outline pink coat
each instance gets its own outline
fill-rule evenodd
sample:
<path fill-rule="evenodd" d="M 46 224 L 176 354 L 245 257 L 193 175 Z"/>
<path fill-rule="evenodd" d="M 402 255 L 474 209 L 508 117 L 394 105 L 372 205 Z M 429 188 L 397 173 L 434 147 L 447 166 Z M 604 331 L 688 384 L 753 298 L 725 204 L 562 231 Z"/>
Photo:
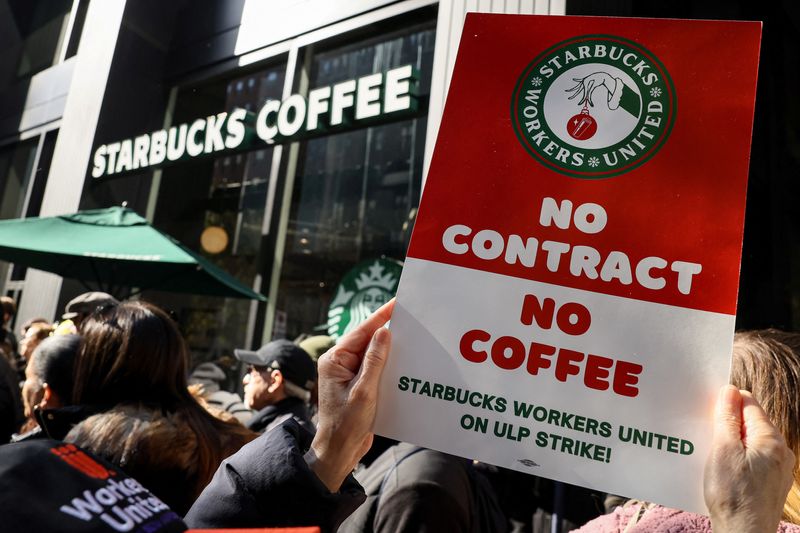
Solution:
<path fill-rule="evenodd" d="M 699 533 L 713 533 L 709 517 L 660 506 L 651 506 L 647 509 L 642 509 L 645 504 L 632 502 L 618 507 L 612 512 L 591 521 L 573 533 Z M 800 533 L 800 526 L 792 524 L 781 522 L 777 531 L 781 533 Z M 636 523 L 636 518 L 642 510 L 644 511 Z"/>

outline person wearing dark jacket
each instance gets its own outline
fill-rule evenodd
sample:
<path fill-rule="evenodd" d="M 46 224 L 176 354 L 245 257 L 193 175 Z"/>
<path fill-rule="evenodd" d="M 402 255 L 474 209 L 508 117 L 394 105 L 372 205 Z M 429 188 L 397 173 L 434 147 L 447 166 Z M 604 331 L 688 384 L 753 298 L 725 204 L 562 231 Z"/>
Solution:
<path fill-rule="evenodd" d="M 256 351 L 238 349 L 234 351 L 236 357 L 248 365 L 247 372 L 243 377 L 245 406 L 257 411 L 247 423 L 249 429 L 259 432 L 267 431 L 289 418 L 293 418 L 308 431 L 314 432 L 308 409 L 309 400 L 317 378 L 316 366 L 310 356 L 298 346 L 288 340 L 277 340 L 268 343 Z"/>
<path fill-rule="evenodd" d="M 393 300 L 345 337 L 320 360 L 320 420 L 317 434 L 303 436 L 297 424 L 291 419 L 247 445 L 224 461 L 189 513 L 186 521 L 193 527 L 277 527 L 314 521 L 331 531 L 354 503 L 364 497 L 348 475 L 371 445 L 380 377 L 388 354 L 391 336 L 383 326 L 392 313 Z M 123 473 L 109 474 L 115 467 L 92 458 L 76 446 L 40 440 L 0 446 L 0 513 L 3 517 L 3 531 L 108 531 L 100 528 L 70 529 L 58 510 L 84 522 L 100 525 L 106 506 L 121 520 L 130 510 L 131 529 L 158 511 L 157 519 L 141 531 L 182 531 L 187 526 L 156 499 L 144 497 L 141 484 L 126 479 L 120 488 Z M 777 428 L 773 425 L 752 397 L 732 387 L 725 388 L 718 402 L 712 452 L 704 473 L 705 497 L 717 533 L 752 533 L 774 530 L 793 477 L 794 457 Z M 62 488 L 75 470 L 108 486 L 81 487 L 63 499 Z M 66 462 L 69 470 L 50 468 L 45 459 Z M 25 457 L 27 450 L 38 450 L 42 460 Z M 134 500 L 117 510 L 121 494 Z M 146 500 L 146 509 L 132 508 L 142 504 L 137 495 Z M 34 469 L 44 466 L 41 476 Z"/>
<path fill-rule="evenodd" d="M 197 496 L 187 489 L 202 471 L 197 458 L 203 443 L 195 438 L 187 416 L 180 412 L 167 412 L 160 409 L 141 405 L 119 405 L 91 416 L 74 426 L 63 440 L 92 451 L 123 470 L 143 484 L 151 492 L 182 516 L 187 512 Z M 236 423 L 215 437 L 222 442 L 224 448 L 237 450 L 244 444 L 256 438 L 256 434 Z"/>
<path fill-rule="evenodd" d="M 127 531 L 158 533 L 178 533 L 188 529 L 180 517 L 136 480 L 128 476 L 121 470 L 75 445 L 48 439 L 36 439 L 0 447 L 0 515 L 2 519 L 2 531 L 9 533 L 26 532 L 103 533 Z"/>
<path fill-rule="evenodd" d="M 184 513 L 211 479 L 221 462 L 253 438 L 252 432 L 242 433 L 238 422 L 221 420 L 213 416 L 192 397 L 187 384 L 188 348 L 173 319 L 160 308 L 138 299 L 95 309 L 81 324 L 81 347 L 75 359 L 71 410 L 43 413 L 47 435 L 63 438 L 60 430 L 70 430 L 73 423 L 86 424 L 73 435 L 85 449 L 125 470 L 122 462 L 140 472 L 153 472 L 162 466 L 160 454 L 171 449 L 176 460 L 169 465 L 173 470 L 170 474 L 177 497 L 172 502 L 177 512 Z M 110 414 L 91 420 L 85 416 Z M 70 415 L 85 415 L 82 420 Z"/>
<path fill-rule="evenodd" d="M 227 377 L 222 368 L 213 362 L 206 362 L 198 365 L 189 377 L 190 386 L 200 387 L 196 390 L 209 407 L 231 415 L 245 425 L 252 417 L 252 411 L 245 406 L 238 394 L 223 389 L 221 385 L 226 381 Z"/>
<path fill-rule="evenodd" d="M 364 501 L 364 492 L 351 475 L 347 477 L 338 491 L 332 492 L 311 469 L 303 456 L 311 444 L 312 435 L 298 425 L 296 420 L 290 418 L 245 446 L 238 452 L 224 461 L 212 480 L 184 518 L 192 528 L 235 528 L 320 526 L 323 531 L 336 531 L 338 525 Z"/>
<path fill-rule="evenodd" d="M 390 319 L 394 303 L 393 299 L 352 331 L 340 339 L 339 343 L 319 360 L 319 426 L 312 438 L 292 417 L 247 445 L 222 463 L 211 481 L 187 514 L 186 521 L 192 528 L 245 528 L 319 525 L 324 531 L 335 531 L 339 524 L 365 498 L 363 490 L 349 475 L 372 444 L 379 380 L 389 351 L 391 335 L 384 325 Z"/>
<path fill-rule="evenodd" d="M 70 403 L 72 395 L 72 378 L 75 359 L 80 348 L 81 338 L 77 335 L 59 335 L 46 338 L 35 348 L 25 369 L 25 380 L 22 387 L 22 394 L 25 416 L 28 420 L 27 429 L 24 433 L 15 435 L 12 441 L 17 441 L 45 437 L 35 418 L 35 411 L 46 409 L 57 409 Z"/>
<path fill-rule="evenodd" d="M 390 317 L 394 303 L 393 299 L 357 328 L 346 335 L 319 362 L 320 424 L 307 452 L 302 455 L 305 444 L 295 423 L 291 419 L 247 445 L 223 463 L 186 517 L 189 526 L 198 528 L 249 527 L 276 527 L 305 524 L 312 518 L 327 531 L 336 530 L 339 520 L 358 497 L 351 489 L 349 474 L 370 447 L 380 378 L 390 348 L 391 334 L 383 325 Z M 729 386 L 722 390 L 718 401 L 712 450 L 704 474 L 704 496 L 710 511 L 715 533 L 752 533 L 775 530 L 791 483 L 795 459 L 779 431 L 749 394 Z M 323 514 L 307 515 L 315 505 L 322 505 Z M 304 502 L 299 506 L 288 499 Z M 283 457 L 283 464 L 274 458 Z"/>
<path fill-rule="evenodd" d="M 367 493 L 367 502 L 358 508 L 339 528 L 339 533 L 401 533 L 422 532 L 501 533 L 507 530 L 507 521 L 491 487 L 469 460 L 406 443 L 400 443 L 387 450 L 367 468 L 357 473 L 356 477 Z"/>
<path fill-rule="evenodd" d="M 245 426 L 255 432 L 264 432 L 275 427 L 287 419 L 293 419 L 302 427 L 308 431 L 313 432 L 313 425 L 310 419 L 308 407 L 304 401 L 295 397 L 287 397 L 274 404 L 271 404 L 256 412 Z"/>

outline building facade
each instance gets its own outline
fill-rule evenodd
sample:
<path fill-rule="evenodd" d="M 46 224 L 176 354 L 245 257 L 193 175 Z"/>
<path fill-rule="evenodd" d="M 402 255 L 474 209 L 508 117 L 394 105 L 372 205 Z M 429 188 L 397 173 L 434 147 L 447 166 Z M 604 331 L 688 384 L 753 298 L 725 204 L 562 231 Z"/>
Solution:
<path fill-rule="evenodd" d="M 144 287 L 143 296 L 174 312 L 198 360 L 225 358 L 236 347 L 255 347 L 270 339 L 323 332 L 336 285 L 354 265 L 373 258 L 404 259 L 436 136 L 465 14 L 470 11 L 527 14 L 583 14 L 757 19 L 766 20 L 740 303 L 741 326 L 777 325 L 789 328 L 800 322 L 797 223 L 787 215 L 798 167 L 797 104 L 788 99 L 799 46 L 788 40 L 799 19 L 792 3 L 760 7 L 751 2 L 694 2 L 684 7 L 656 2 L 590 2 L 565 0 L 225 0 L 158 2 L 154 0 L 0 0 L 0 23 L 6 52 L 0 61 L 0 218 L 48 216 L 126 203 L 152 223 L 268 297 L 268 303 L 184 295 Z M 58 317 L 66 301 L 85 289 L 75 282 L 18 266 L 1 264 L 0 277 L 4 292 L 20 299 L 18 321 L 35 316 Z M 304 119 L 316 111 L 320 127 L 303 129 Z M 265 103 L 283 101 L 285 109 L 265 109 Z M 772 96 L 788 97 L 780 106 Z"/>

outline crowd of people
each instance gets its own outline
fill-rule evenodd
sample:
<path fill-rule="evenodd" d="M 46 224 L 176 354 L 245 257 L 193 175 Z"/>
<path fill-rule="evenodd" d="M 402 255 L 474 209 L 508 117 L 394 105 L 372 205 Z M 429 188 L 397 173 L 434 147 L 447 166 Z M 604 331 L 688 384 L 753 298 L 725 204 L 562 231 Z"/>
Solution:
<path fill-rule="evenodd" d="M 190 368 L 190 353 L 174 319 L 156 306 L 141 300 L 118 301 L 105 293 L 87 293 L 71 301 L 60 324 L 37 318 L 22 325 L 18 339 L 9 326 L 16 310 L 10 297 L 0 298 L 3 315 L 0 346 L 0 442 L 0 482 L 2 531 L 182 531 L 191 528 L 239 528 L 317 526 L 323 531 L 364 532 L 441 531 L 484 532 L 527 531 L 635 532 L 639 531 L 800 532 L 800 474 L 795 457 L 800 454 L 800 335 L 773 330 L 738 333 L 735 338 L 731 384 L 719 392 L 711 454 L 705 466 L 704 487 L 709 517 L 599 493 L 477 463 L 413 445 L 388 441 L 372 435 L 381 372 L 389 353 L 391 335 L 386 326 L 395 302 L 389 302 L 336 342 L 316 337 L 305 343 L 275 340 L 255 351 L 236 349 L 235 356 L 245 367 L 242 398 L 225 387 L 226 373 L 211 361 Z"/>

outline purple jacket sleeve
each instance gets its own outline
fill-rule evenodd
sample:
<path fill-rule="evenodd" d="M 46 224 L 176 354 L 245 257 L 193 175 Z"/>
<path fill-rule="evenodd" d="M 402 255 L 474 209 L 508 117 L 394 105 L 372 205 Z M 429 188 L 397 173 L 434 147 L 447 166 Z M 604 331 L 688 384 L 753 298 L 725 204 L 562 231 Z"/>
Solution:
<path fill-rule="evenodd" d="M 332 531 L 365 500 L 363 489 L 350 475 L 338 493 L 331 493 L 308 466 L 303 457 L 313 437 L 290 419 L 245 446 L 222 463 L 211 481 L 186 515 L 185 521 L 192 528 L 241 528 L 318 526 L 324 531 Z"/>

